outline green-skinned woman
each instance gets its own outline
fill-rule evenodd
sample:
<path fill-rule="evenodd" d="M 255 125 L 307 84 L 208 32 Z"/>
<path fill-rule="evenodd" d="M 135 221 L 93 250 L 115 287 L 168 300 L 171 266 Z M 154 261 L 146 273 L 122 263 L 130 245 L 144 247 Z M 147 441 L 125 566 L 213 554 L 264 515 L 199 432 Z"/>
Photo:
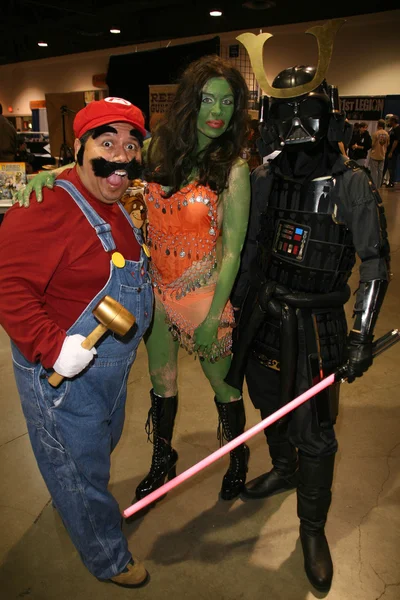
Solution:
<path fill-rule="evenodd" d="M 152 423 L 153 435 L 153 455 L 149 473 L 137 486 L 135 499 L 141 499 L 175 475 L 178 456 L 171 443 L 177 406 L 177 354 L 180 346 L 199 356 L 202 368 L 213 389 L 224 438 L 229 441 L 244 431 L 245 413 L 240 392 L 223 381 L 229 369 L 234 317 L 229 298 L 239 268 L 240 256 L 247 228 L 250 197 L 248 164 L 239 157 L 246 141 L 247 105 L 248 89 L 240 72 L 217 56 L 209 56 L 192 63 L 184 73 L 169 111 L 154 133 L 146 154 L 146 201 L 149 221 L 148 238 L 151 254 L 151 271 L 155 294 L 155 309 L 153 323 L 145 338 L 152 384 L 151 405 L 147 427 Z M 247 471 L 248 449 L 243 445 L 230 452 L 230 466 L 223 479 L 220 497 L 226 500 L 236 498 L 243 488 Z M 46 172 L 47 185 L 53 183 Z"/>

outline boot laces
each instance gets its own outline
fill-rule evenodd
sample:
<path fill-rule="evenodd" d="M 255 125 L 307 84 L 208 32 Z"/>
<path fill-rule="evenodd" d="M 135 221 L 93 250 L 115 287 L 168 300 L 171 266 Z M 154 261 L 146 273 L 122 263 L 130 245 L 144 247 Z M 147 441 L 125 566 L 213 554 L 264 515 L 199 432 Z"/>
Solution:
<path fill-rule="evenodd" d="M 227 424 L 225 424 L 225 428 L 221 417 L 219 417 L 217 429 L 217 441 L 219 442 L 219 446 L 221 447 L 225 444 L 223 443 L 230 441 L 230 440 L 226 433 Z"/>
<path fill-rule="evenodd" d="M 147 435 L 147 442 L 151 442 L 154 446 L 154 436 L 153 434 L 154 430 L 154 426 L 152 416 L 152 407 L 150 407 L 145 425 L 145 431 Z"/>
<path fill-rule="evenodd" d="M 241 469 L 241 459 L 245 452 L 243 444 L 242 445 L 230 451 L 230 462 L 227 474 L 229 473 L 230 475 L 235 474 Z M 223 418 L 219 417 L 217 429 L 217 439 L 221 448 L 225 442 L 229 442 L 234 437 L 230 433 L 228 423 L 224 422 Z"/>

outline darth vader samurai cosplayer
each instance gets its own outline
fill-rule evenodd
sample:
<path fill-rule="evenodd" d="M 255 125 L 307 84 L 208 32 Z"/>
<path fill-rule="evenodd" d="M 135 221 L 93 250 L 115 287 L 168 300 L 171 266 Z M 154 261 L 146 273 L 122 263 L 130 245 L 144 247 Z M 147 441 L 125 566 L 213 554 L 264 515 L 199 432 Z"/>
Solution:
<path fill-rule="evenodd" d="M 225 381 L 241 389 L 245 376 L 250 397 L 263 419 L 348 361 L 350 382 L 364 373 L 371 364 L 373 331 L 388 283 L 389 248 L 384 213 L 380 197 L 365 171 L 340 153 L 337 142 L 345 138 L 345 119 L 339 112 L 337 91 L 323 80 L 315 86 L 315 67 L 296 66 L 282 71 L 274 80 L 261 127 L 265 148 L 281 148 L 278 157 L 257 168 L 252 175 L 252 206 L 248 234 L 233 300 L 233 306 L 241 307 L 232 367 Z M 330 504 L 335 455 L 337 448 L 334 425 L 338 410 L 338 387 L 337 383 L 301 406 L 281 421 L 267 428 L 265 433 L 274 469 L 248 483 L 242 495 L 245 499 L 262 498 L 297 487 L 297 504 L 306 574 L 314 587 L 321 591 L 329 590 L 333 574 L 332 562 L 324 528 Z M 350 290 L 347 284 L 357 255 L 361 258 L 359 287 L 356 296 L 353 327 L 348 335 L 343 305 L 349 300 Z"/>

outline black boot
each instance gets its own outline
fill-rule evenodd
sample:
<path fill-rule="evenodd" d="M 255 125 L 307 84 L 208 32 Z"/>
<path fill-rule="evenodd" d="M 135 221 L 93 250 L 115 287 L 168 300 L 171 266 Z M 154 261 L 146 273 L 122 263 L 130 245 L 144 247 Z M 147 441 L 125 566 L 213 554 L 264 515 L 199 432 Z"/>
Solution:
<path fill-rule="evenodd" d="M 178 458 L 178 454 L 171 446 L 171 441 L 173 432 L 174 422 L 177 410 L 177 396 L 166 398 L 156 395 L 152 389 L 150 393 L 151 399 L 151 406 L 146 424 L 146 430 L 150 438 L 150 421 L 152 421 L 153 429 L 153 451 L 151 467 L 148 474 L 139 484 L 136 489 L 136 500 L 140 500 L 164 484 L 166 478 L 169 480 L 176 476 L 176 465 Z"/>
<path fill-rule="evenodd" d="M 299 482 L 297 491 L 298 509 L 298 515 L 300 519 L 300 536 L 304 557 L 304 568 L 310 582 L 318 591 L 325 592 L 330 590 L 333 574 L 333 566 L 329 548 L 324 529 L 331 500 L 331 490 L 335 456 L 317 457 L 309 456 L 299 452 Z"/>
<path fill-rule="evenodd" d="M 224 500 L 232 500 L 239 496 L 244 487 L 246 476 L 249 457 L 249 448 L 244 444 L 242 444 L 230 452 L 230 465 L 223 479 L 220 495 L 220 498 Z M 245 422 L 245 416 L 243 399 L 227 403 L 220 403 L 215 398 L 215 402 L 219 416 L 218 438 L 222 444 L 223 440 L 230 441 L 244 432 Z"/>
<path fill-rule="evenodd" d="M 252 480 L 246 485 L 241 495 L 242 499 L 256 499 L 265 498 L 297 487 L 298 480 L 297 459 L 297 454 L 296 450 L 289 441 L 285 432 L 280 432 L 277 425 L 273 424 L 265 430 L 265 433 L 273 466 L 273 469 L 268 472 L 263 474 Z"/>

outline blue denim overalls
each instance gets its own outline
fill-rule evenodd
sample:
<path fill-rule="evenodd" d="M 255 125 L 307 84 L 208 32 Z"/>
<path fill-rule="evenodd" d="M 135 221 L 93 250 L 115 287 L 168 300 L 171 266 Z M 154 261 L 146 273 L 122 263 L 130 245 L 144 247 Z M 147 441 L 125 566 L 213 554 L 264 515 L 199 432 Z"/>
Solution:
<path fill-rule="evenodd" d="M 70 336 L 76 333 L 86 336 L 99 324 L 92 314 L 93 307 L 107 294 L 119 302 L 135 316 L 137 328 L 128 340 L 121 340 L 108 331 L 97 345 L 97 356 L 83 373 L 72 379 L 65 379 L 58 388 L 54 388 L 46 381 L 52 370 L 46 371 L 41 364 L 28 363 L 13 343 L 12 348 L 15 376 L 34 453 L 40 470 L 57 509 L 85 565 L 98 578 L 107 579 L 121 572 L 131 558 L 126 539 L 121 530 L 121 515 L 117 502 L 107 489 L 110 475 L 110 454 L 119 440 L 123 428 L 128 375 L 135 358 L 138 345 L 152 318 L 153 300 L 152 288 L 147 270 L 147 259 L 142 248 L 139 262 L 126 261 L 125 266 L 119 269 L 110 260 L 110 275 L 106 284 L 67 332 Z M 110 226 L 102 220 L 70 181 L 59 180 L 54 183 L 70 194 L 95 230 L 105 251 L 109 252 L 116 249 Z M 122 211 L 132 226 L 133 232 L 139 244 L 143 243 L 141 231 L 134 227 L 126 210 L 120 205 Z"/>

